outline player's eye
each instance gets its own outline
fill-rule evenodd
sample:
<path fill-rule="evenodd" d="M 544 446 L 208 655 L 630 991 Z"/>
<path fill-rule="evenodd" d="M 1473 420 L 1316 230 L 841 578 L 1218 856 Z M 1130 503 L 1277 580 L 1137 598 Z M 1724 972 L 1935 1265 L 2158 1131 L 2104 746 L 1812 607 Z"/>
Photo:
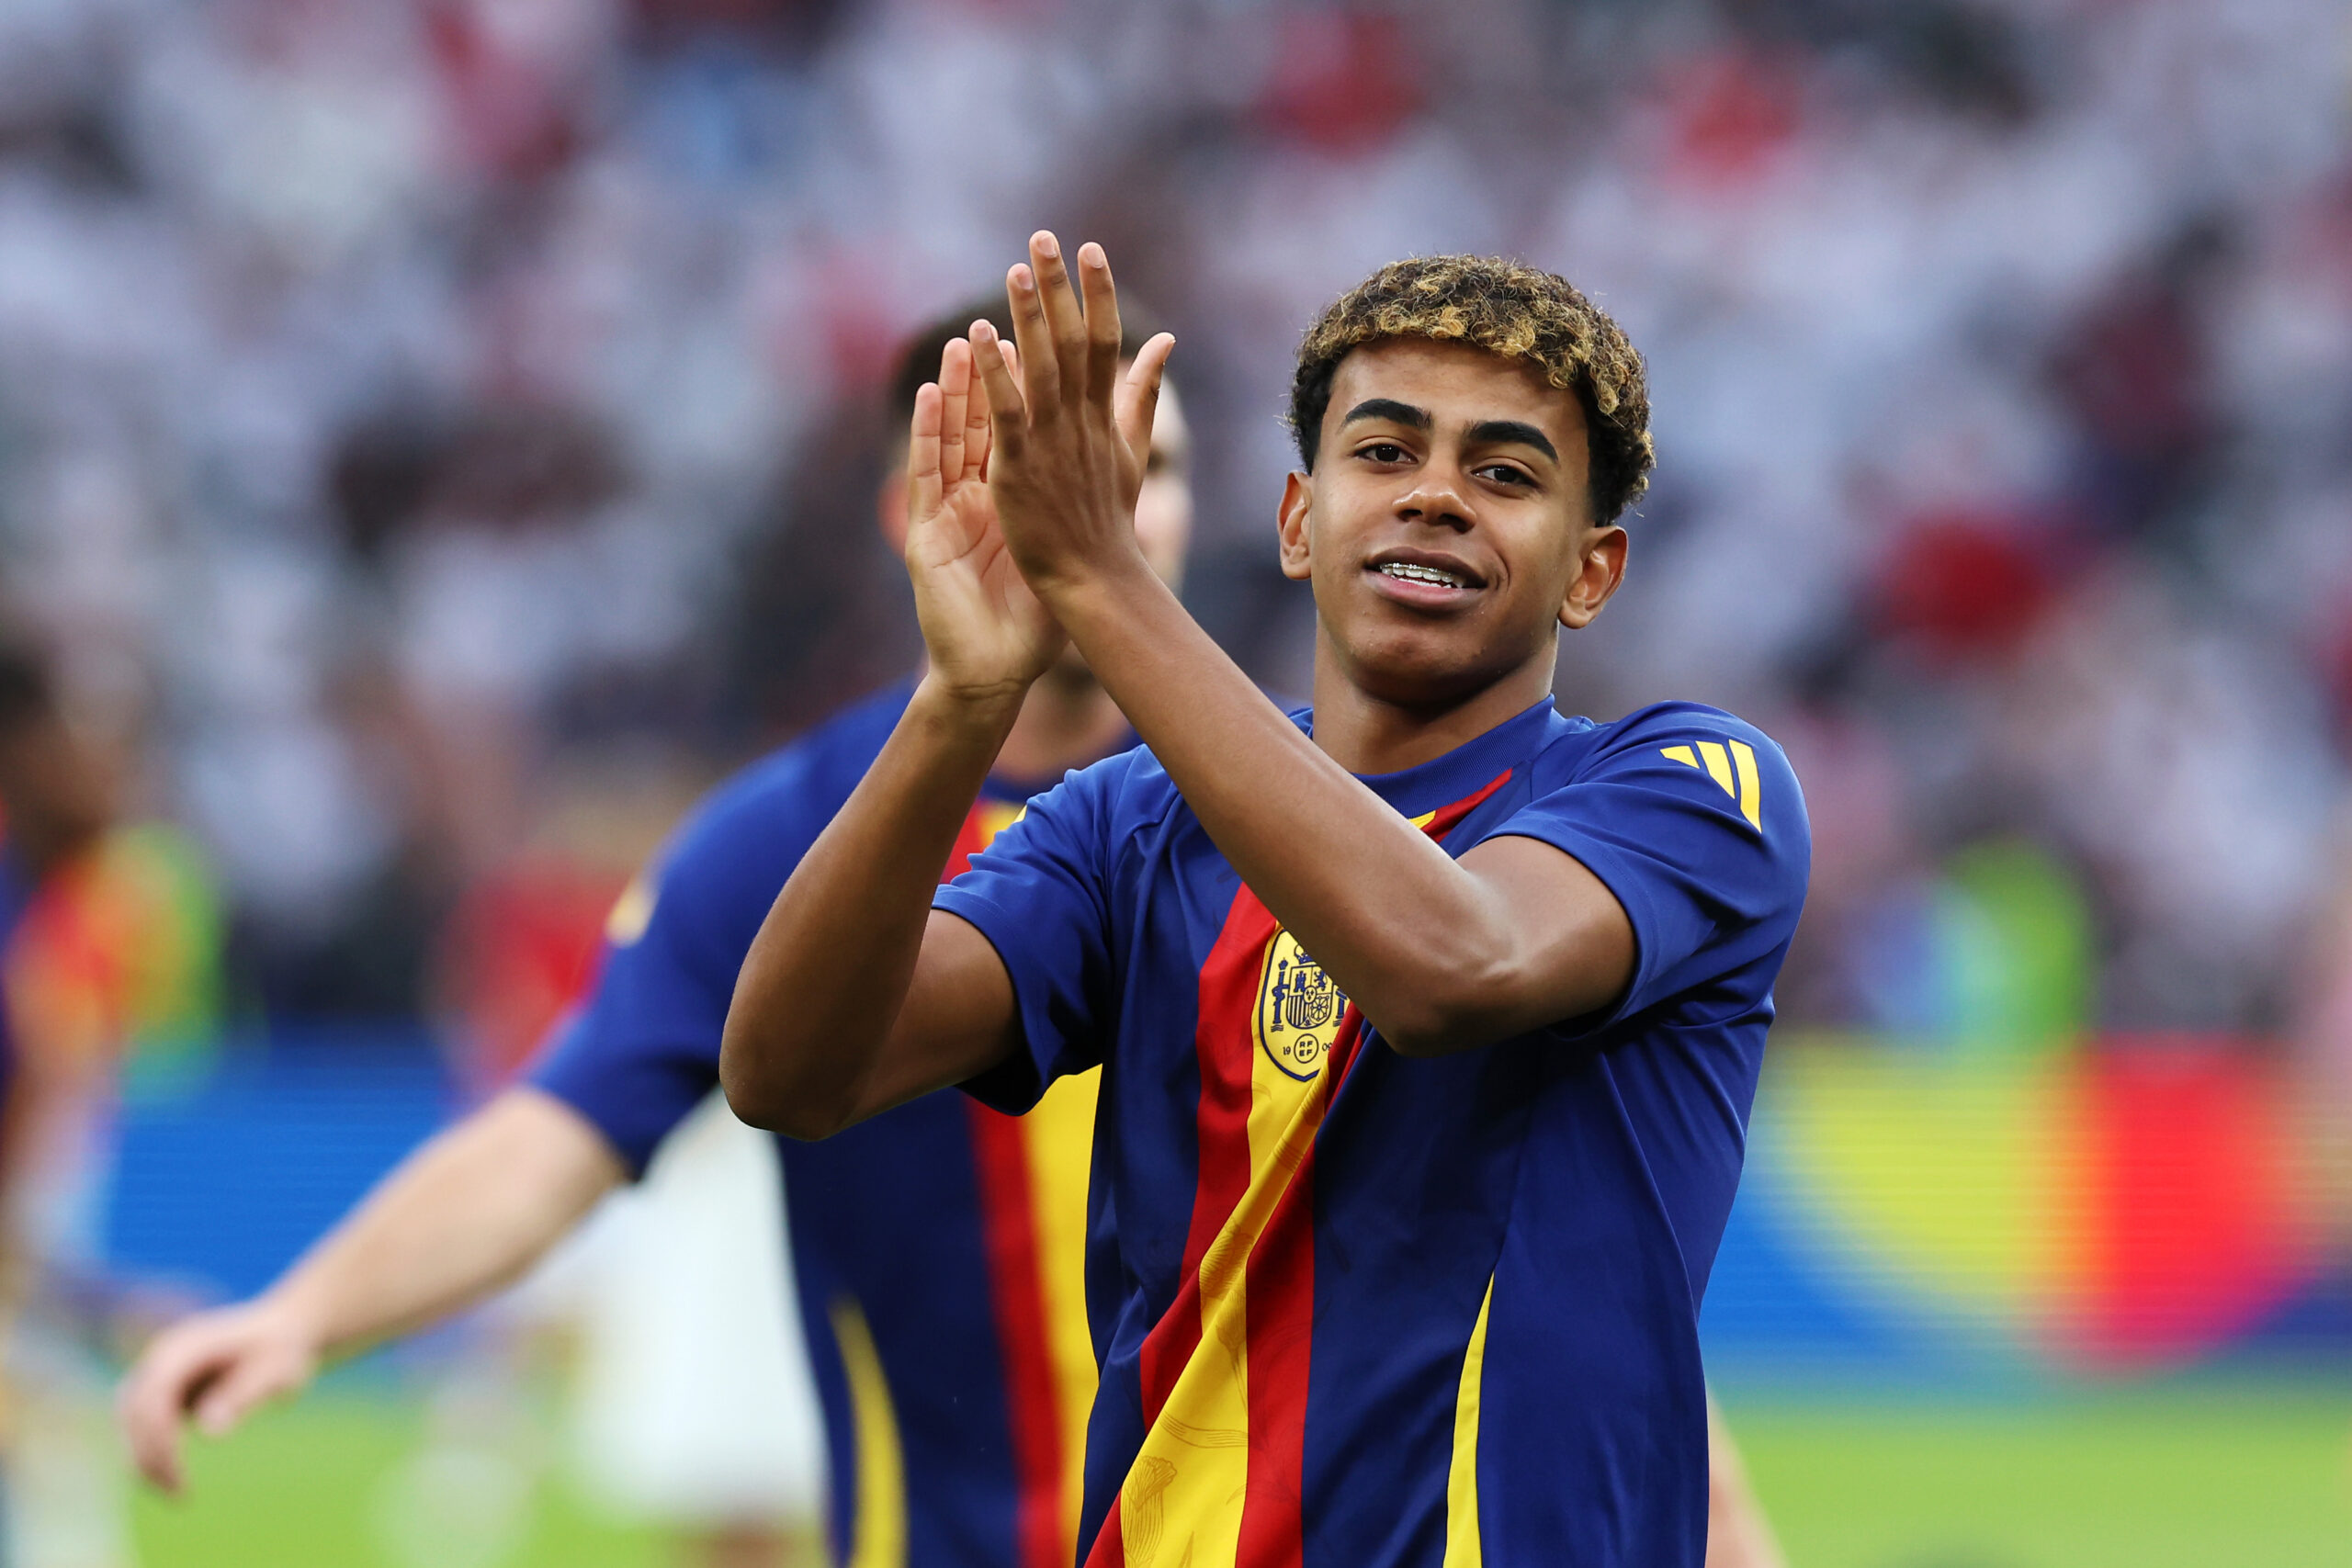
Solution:
<path fill-rule="evenodd" d="M 1408 455 L 1401 445 L 1392 442 L 1382 441 L 1373 443 L 1358 450 L 1357 456 L 1374 463 L 1388 464 L 1406 461 Z"/>
<path fill-rule="evenodd" d="M 1532 477 L 1514 465 L 1497 463 L 1483 466 L 1473 471 L 1476 476 L 1498 484 L 1514 487 L 1528 487 L 1534 483 Z"/>

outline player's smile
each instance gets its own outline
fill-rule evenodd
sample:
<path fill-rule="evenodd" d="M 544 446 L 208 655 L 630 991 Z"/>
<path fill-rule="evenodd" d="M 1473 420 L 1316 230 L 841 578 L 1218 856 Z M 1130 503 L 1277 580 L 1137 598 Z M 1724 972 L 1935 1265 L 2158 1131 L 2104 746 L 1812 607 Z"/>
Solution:
<path fill-rule="evenodd" d="M 1464 608 L 1487 583 L 1486 578 L 1455 555 L 1405 547 L 1396 547 L 1378 552 L 1364 569 L 1374 578 L 1374 588 L 1398 603 L 1419 609 L 1452 611 Z"/>

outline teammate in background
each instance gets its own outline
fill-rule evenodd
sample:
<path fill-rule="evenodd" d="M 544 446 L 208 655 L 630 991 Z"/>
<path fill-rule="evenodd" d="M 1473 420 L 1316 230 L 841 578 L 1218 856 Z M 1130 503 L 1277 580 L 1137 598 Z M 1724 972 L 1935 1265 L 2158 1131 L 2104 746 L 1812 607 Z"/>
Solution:
<path fill-rule="evenodd" d="M 655 1148 L 716 1088 L 721 1030 L 738 966 L 777 889 L 869 763 L 912 690 L 910 682 L 865 702 L 741 773 L 706 801 L 611 917 L 608 949 L 593 993 L 525 1078 L 415 1153 L 270 1290 L 252 1302 L 195 1315 L 157 1337 L 124 1382 L 121 1414 L 138 1467 L 159 1486 L 179 1489 L 182 1420 L 219 1437 L 263 1402 L 300 1389 L 324 1360 L 428 1325 L 513 1281 L 616 1186 L 642 1173 Z M 786 1144 L 787 1219 L 809 1356 L 827 1419 L 836 1553 L 859 1564 L 1066 1564 L 1071 1560 L 1082 1424 L 1095 1382 L 1081 1279 L 1091 1083 L 1079 1083 L 1022 1122 L 949 1096 L 933 1097 L 824 1147 Z M 1119 710 L 1073 658 L 1038 682 L 961 832 L 956 865 L 1018 811 L 1029 793 L 1133 741 Z M 1177 581 L 1191 532 L 1183 421 L 1165 403 L 1137 507 L 1137 529 L 1156 570 Z M 897 430 L 970 310 L 941 321 L 908 350 L 893 411 Z M 905 538 L 905 464 L 894 461 L 878 486 L 878 521 L 895 549 Z"/>
<path fill-rule="evenodd" d="M 1642 362 L 1616 325 L 1561 278 L 1509 264 L 1450 256 L 1393 264 L 1330 308 L 1303 342 L 1292 407 L 1302 455 L 1278 514 L 1283 570 L 1312 584 L 1317 610 L 1314 709 L 1288 716 L 1260 694 L 1153 574 L 1131 522 L 1170 339 L 1154 338 L 1123 372 L 1117 303 L 1100 247 L 1078 254 L 1085 311 L 1051 234 L 1009 276 L 1019 356 L 982 321 L 919 397 L 911 434 L 909 558 L 930 667 L 872 768 L 786 884 L 740 975 L 721 1064 L 729 1100 L 749 1122 L 820 1138 L 950 1084 L 1017 1112 L 1066 1075 L 1102 1067 L 1089 1276 L 1103 1378 L 1091 1424 L 1081 1538 L 1093 1565 L 1544 1563 L 1699 1568 L 1707 1548 L 1708 1408 L 1696 1335 L 1699 1303 L 1735 1191 L 1777 975 L 1803 904 L 1810 836 L 1795 778 L 1766 736 L 1716 709 L 1665 703 L 1606 726 L 1560 717 L 1550 696 L 1561 631 L 1589 625 L 1623 580 L 1628 536 L 1616 523 L 1652 466 Z M 937 877 L 1033 683 L 1063 658 L 1074 645 L 1148 744 L 1066 779 L 946 886 Z"/>
<path fill-rule="evenodd" d="M 741 774 L 709 799 L 613 915 L 611 945 L 593 996 L 528 1078 L 421 1149 L 287 1276 L 254 1302 L 196 1315 L 157 1337 L 124 1382 L 122 1416 L 139 1468 L 158 1486 L 179 1489 L 181 1421 L 220 1437 L 263 1402 L 299 1391 L 324 1359 L 426 1325 L 514 1280 L 615 1186 L 642 1172 L 651 1151 L 716 1081 L 721 1029 L 741 962 L 778 887 L 872 761 L 911 694 L 911 682 L 855 708 Z M 1017 1122 L 951 1094 L 929 1097 L 822 1145 L 784 1144 L 790 1237 L 810 1357 L 825 1407 L 837 1554 L 862 1568 L 944 1563 L 1064 1568 L 1073 1560 L 1085 1416 L 1096 1378 L 1081 1303 L 1092 1076 L 1064 1086 Z M 1057 661 L 1031 690 L 947 857 L 951 873 L 1018 809 L 1028 790 L 1132 743 L 1125 720 L 1079 661 Z M 1191 527 L 1184 426 L 1173 399 L 1162 399 L 1136 506 L 1136 536 L 1158 571 L 1178 580 Z M 897 430 L 906 430 L 921 386 L 976 311 L 967 309 L 915 340 L 893 390 Z M 896 462 L 878 485 L 879 526 L 896 549 L 906 536 L 906 465 Z"/>
<path fill-rule="evenodd" d="M 45 659 L 19 644 L 0 641 L 0 957 L 6 955 L 38 894 L 96 841 L 114 814 L 109 774 L 61 714 Z M 90 1100 L 93 1078 L 105 1081 L 111 1064 L 70 1060 L 55 1050 L 25 1049 L 12 998 L 0 992 L 0 1360 L 6 1360 L 18 1307 L 40 1285 L 40 1248 L 27 1232 L 27 1185 L 39 1178 L 46 1148 Z M 10 1537 L 6 1465 L 0 1465 L 0 1563 L 8 1560 Z M 0 1385 L 0 1450 L 14 1446 L 16 1415 L 6 1387 Z"/>
<path fill-rule="evenodd" d="M 41 884 L 59 867 L 96 840 L 110 816 L 103 777 L 58 712 L 45 661 L 20 647 L 0 643 L 0 953 L 4 953 Z M 40 1103 L 50 1086 L 38 1070 L 38 1062 L 20 1059 L 8 1010 L 0 1005 L 0 1191 L 11 1190 L 19 1162 L 27 1156 L 28 1134 L 40 1118 Z"/>

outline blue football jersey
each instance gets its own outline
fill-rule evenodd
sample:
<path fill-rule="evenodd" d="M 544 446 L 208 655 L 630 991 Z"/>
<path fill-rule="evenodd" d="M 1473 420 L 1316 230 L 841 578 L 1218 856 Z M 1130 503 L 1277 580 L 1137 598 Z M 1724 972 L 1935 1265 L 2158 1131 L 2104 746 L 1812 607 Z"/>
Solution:
<path fill-rule="evenodd" d="M 1084 1320 L 1085 1202 L 1094 1080 L 1080 1076 L 1017 1121 L 952 1092 L 913 1101 L 819 1145 L 780 1140 L 793 1262 L 831 1461 L 831 1529 L 837 1555 L 876 1567 L 951 1562 L 1005 1568 L 1068 1568 L 1074 1552 L 1084 1426 L 1096 1375 Z M 879 752 L 912 691 L 903 684 L 854 708 L 723 784 L 678 832 L 651 872 L 616 905 L 596 983 L 530 1068 L 526 1080 L 577 1110 L 640 1173 L 662 1138 L 717 1087 L 721 1036 L 738 971 L 777 892 Z M 995 781 L 967 819 L 949 874 L 1019 813 L 1024 790 Z"/>
<path fill-rule="evenodd" d="M 1797 923 L 1809 869 L 1809 828 L 1797 784 L 1777 745 L 1728 714 L 1669 703 L 1606 725 L 1559 716 L 1546 702 L 1427 764 L 1363 782 L 1455 854 L 1498 835 L 1532 837 L 1582 862 L 1623 904 L 1638 942 L 1633 978 L 1614 1006 L 1513 1039 L 1430 1060 L 1393 1053 L 1232 870 L 1148 750 L 1086 769 L 1040 798 L 935 899 L 987 935 L 1012 976 L 1026 1051 L 966 1088 L 1016 1112 L 1063 1075 L 1102 1069 L 1089 1280 L 1102 1382 L 1089 1438 L 1081 1534 L 1091 1564 L 1347 1568 L 1473 1563 L 1699 1568 L 1706 1545 L 1707 1437 L 1697 1314 L 1737 1181 L 1779 969 Z"/>

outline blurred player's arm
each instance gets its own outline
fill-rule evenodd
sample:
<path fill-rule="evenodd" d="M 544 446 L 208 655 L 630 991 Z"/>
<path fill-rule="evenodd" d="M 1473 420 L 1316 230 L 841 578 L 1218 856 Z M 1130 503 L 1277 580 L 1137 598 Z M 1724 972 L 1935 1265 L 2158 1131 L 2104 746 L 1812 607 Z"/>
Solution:
<path fill-rule="evenodd" d="M 1749 1482 L 1738 1450 L 1711 1397 L 1709 1401 L 1709 1440 L 1710 1481 L 1707 1547 L 1704 1568 L 1786 1568 L 1786 1562 Z"/>
<path fill-rule="evenodd" d="M 985 406 L 973 397 L 971 348 L 960 339 L 947 346 L 939 381 L 919 393 L 910 442 L 907 563 L 928 652 L 928 670 L 894 732 L 855 792 L 801 861 L 768 914 L 741 971 L 724 1033 L 720 1078 L 736 1114 L 753 1125 L 814 1139 L 922 1093 L 972 1077 L 1010 1055 L 1021 1043 L 1011 981 L 992 945 L 962 919 L 931 908 L 941 872 L 1030 685 L 1057 656 L 1064 639 L 1006 553 L 985 479 L 990 444 Z"/>
<path fill-rule="evenodd" d="M 418 1149 L 267 1291 L 250 1302 L 192 1315 L 155 1337 L 124 1380 L 119 1412 L 135 1463 L 150 1482 L 175 1493 L 183 1483 L 179 1432 L 188 1418 L 209 1436 L 222 1436 L 262 1403 L 300 1391 L 326 1359 L 433 1323 L 519 1277 L 628 1174 L 602 1134 L 570 1107 L 534 1089 L 508 1090 Z"/>

